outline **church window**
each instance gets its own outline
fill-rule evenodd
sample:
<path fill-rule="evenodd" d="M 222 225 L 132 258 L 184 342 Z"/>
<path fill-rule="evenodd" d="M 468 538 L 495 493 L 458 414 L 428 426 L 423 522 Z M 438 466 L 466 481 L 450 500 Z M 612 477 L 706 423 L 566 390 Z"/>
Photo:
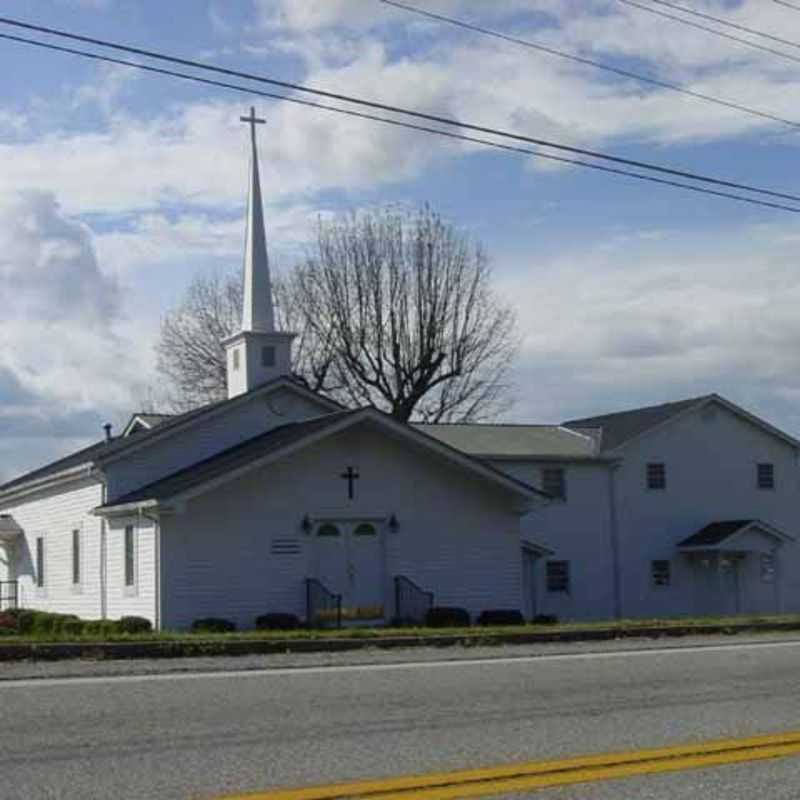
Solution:
<path fill-rule="evenodd" d="M 671 562 L 668 560 L 653 560 L 651 563 L 652 584 L 657 587 L 665 587 L 671 585 Z"/>
<path fill-rule="evenodd" d="M 338 537 L 340 534 L 339 528 L 335 525 L 330 523 L 327 523 L 320 526 L 317 530 L 317 537 Z"/>
<path fill-rule="evenodd" d="M 377 535 L 377 531 L 374 525 L 370 523 L 360 523 L 355 529 L 353 533 L 354 536 L 373 536 Z"/>
<path fill-rule="evenodd" d="M 570 561 L 553 560 L 546 563 L 546 584 L 548 592 L 570 593 Z"/>
<path fill-rule="evenodd" d="M 45 586 L 45 548 L 44 537 L 40 536 L 36 538 L 36 583 L 37 587 L 41 588 Z"/>
<path fill-rule="evenodd" d="M 648 463 L 646 470 L 647 489 L 660 490 L 666 489 L 666 468 L 664 463 Z"/>
<path fill-rule="evenodd" d="M 135 583 L 135 533 L 133 525 L 127 525 L 124 531 L 124 578 L 126 587 L 133 587 Z"/>
<path fill-rule="evenodd" d="M 79 585 L 81 582 L 81 532 L 79 528 L 72 531 L 72 581 L 73 585 Z"/>
<path fill-rule="evenodd" d="M 566 489 L 565 470 L 561 467 L 547 467 L 542 469 L 542 490 L 554 498 L 562 500 L 566 500 Z"/>
<path fill-rule="evenodd" d="M 262 349 L 262 367 L 271 367 L 275 366 L 275 348 L 271 346 L 263 346 Z"/>
<path fill-rule="evenodd" d="M 757 487 L 760 489 L 775 489 L 774 463 L 759 463 L 757 466 Z"/>
<path fill-rule="evenodd" d="M 234 349 L 232 353 L 233 369 L 234 371 L 238 371 L 240 367 L 240 356 L 239 349 Z"/>

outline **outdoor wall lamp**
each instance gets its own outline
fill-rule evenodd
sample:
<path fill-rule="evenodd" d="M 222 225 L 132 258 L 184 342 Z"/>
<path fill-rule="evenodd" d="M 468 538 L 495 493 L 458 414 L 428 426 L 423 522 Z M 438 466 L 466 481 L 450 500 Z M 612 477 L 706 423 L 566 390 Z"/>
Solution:
<path fill-rule="evenodd" d="M 389 530 L 393 533 L 397 533 L 400 526 L 396 516 L 393 512 L 388 522 Z"/>
<path fill-rule="evenodd" d="M 308 514 L 305 514 L 301 522 L 301 528 L 304 534 L 309 535 L 312 530 L 312 523 L 310 518 Z"/>

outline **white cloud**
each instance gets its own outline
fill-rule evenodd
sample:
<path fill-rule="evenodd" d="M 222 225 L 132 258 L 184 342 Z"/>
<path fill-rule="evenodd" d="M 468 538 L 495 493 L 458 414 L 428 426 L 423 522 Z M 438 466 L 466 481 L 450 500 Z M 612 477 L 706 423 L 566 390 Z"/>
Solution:
<path fill-rule="evenodd" d="M 531 419 L 560 419 L 649 401 L 656 402 L 713 391 L 731 394 L 734 401 L 752 403 L 796 431 L 800 428 L 800 412 L 793 409 L 800 394 L 800 318 L 795 311 L 800 303 L 800 277 L 796 269 L 796 224 L 775 224 L 689 235 L 676 231 L 662 231 L 657 237 L 616 236 L 584 249 L 569 248 L 546 262 L 527 264 L 503 288 L 519 307 L 525 341 L 518 374 L 527 387 L 514 416 Z"/>
<path fill-rule="evenodd" d="M 119 414 L 129 406 L 131 395 L 146 379 L 147 356 L 135 339 L 129 341 L 120 335 L 120 291 L 116 282 L 104 274 L 98 265 L 89 228 L 63 214 L 52 195 L 30 192 L 0 197 L 0 284 L 3 288 L 3 311 L 0 327 L 0 450 L 8 449 L 10 439 L 24 439 L 41 451 L 41 439 L 48 439 L 52 451 L 60 451 L 61 439 L 96 438 L 100 432 L 100 413 Z M 27 459 L 7 452 L 2 457 L 5 475 Z"/>

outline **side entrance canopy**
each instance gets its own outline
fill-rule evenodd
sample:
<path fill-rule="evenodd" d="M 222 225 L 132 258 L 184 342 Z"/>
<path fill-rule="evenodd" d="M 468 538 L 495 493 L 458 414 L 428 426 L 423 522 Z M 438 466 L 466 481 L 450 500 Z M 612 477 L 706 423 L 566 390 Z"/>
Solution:
<path fill-rule="evenodd" d="M 23 534 L 23 530 L 10 514 L 0 514 L 0 544 L 13 544 Z"/>
<path fill-rule="evenodd" d="M 764 551 L 767 545 L 775 546 L 795 541 L 793 537 L 757 519 L 714 521 L 677 544 L 679 551 L 686 553 L 739 552 Z"/>

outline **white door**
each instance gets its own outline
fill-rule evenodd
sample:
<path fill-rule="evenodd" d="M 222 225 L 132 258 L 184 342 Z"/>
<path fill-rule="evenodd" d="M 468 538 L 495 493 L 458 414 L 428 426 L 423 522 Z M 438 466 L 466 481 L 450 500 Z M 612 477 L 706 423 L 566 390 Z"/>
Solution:
<path fill-rule="evenodd" d="M 345 596 L 349 615 L 357 619 L 382 619 L 384 615 L 384 590 L 383 555 L 380 532 L 377 525 L 371 522 L 357 522 L 348 526 L 348 589 Z"/>
<path fill-rule="evenodd" d="M 315 559 L 315 576 L 324 586 L 330 592 L 344 596 L 348 581 L 348 574 L 346 550 L 346 534 L 341 524 L 332 522 L 327 522 L 319 524 L 315 531 L 314 551 Z"/>
<path fill-rule="evenodd" d="M 377 524 L 365 521 L 336 521 L 322 523 L 316 527 L 314 545 L 316 578 L 331 592 L 342 596 L 342 615 L 345 620 L 374 620 L 384 618 L 384 587 L 383 552 L 380 531 Z"/>

